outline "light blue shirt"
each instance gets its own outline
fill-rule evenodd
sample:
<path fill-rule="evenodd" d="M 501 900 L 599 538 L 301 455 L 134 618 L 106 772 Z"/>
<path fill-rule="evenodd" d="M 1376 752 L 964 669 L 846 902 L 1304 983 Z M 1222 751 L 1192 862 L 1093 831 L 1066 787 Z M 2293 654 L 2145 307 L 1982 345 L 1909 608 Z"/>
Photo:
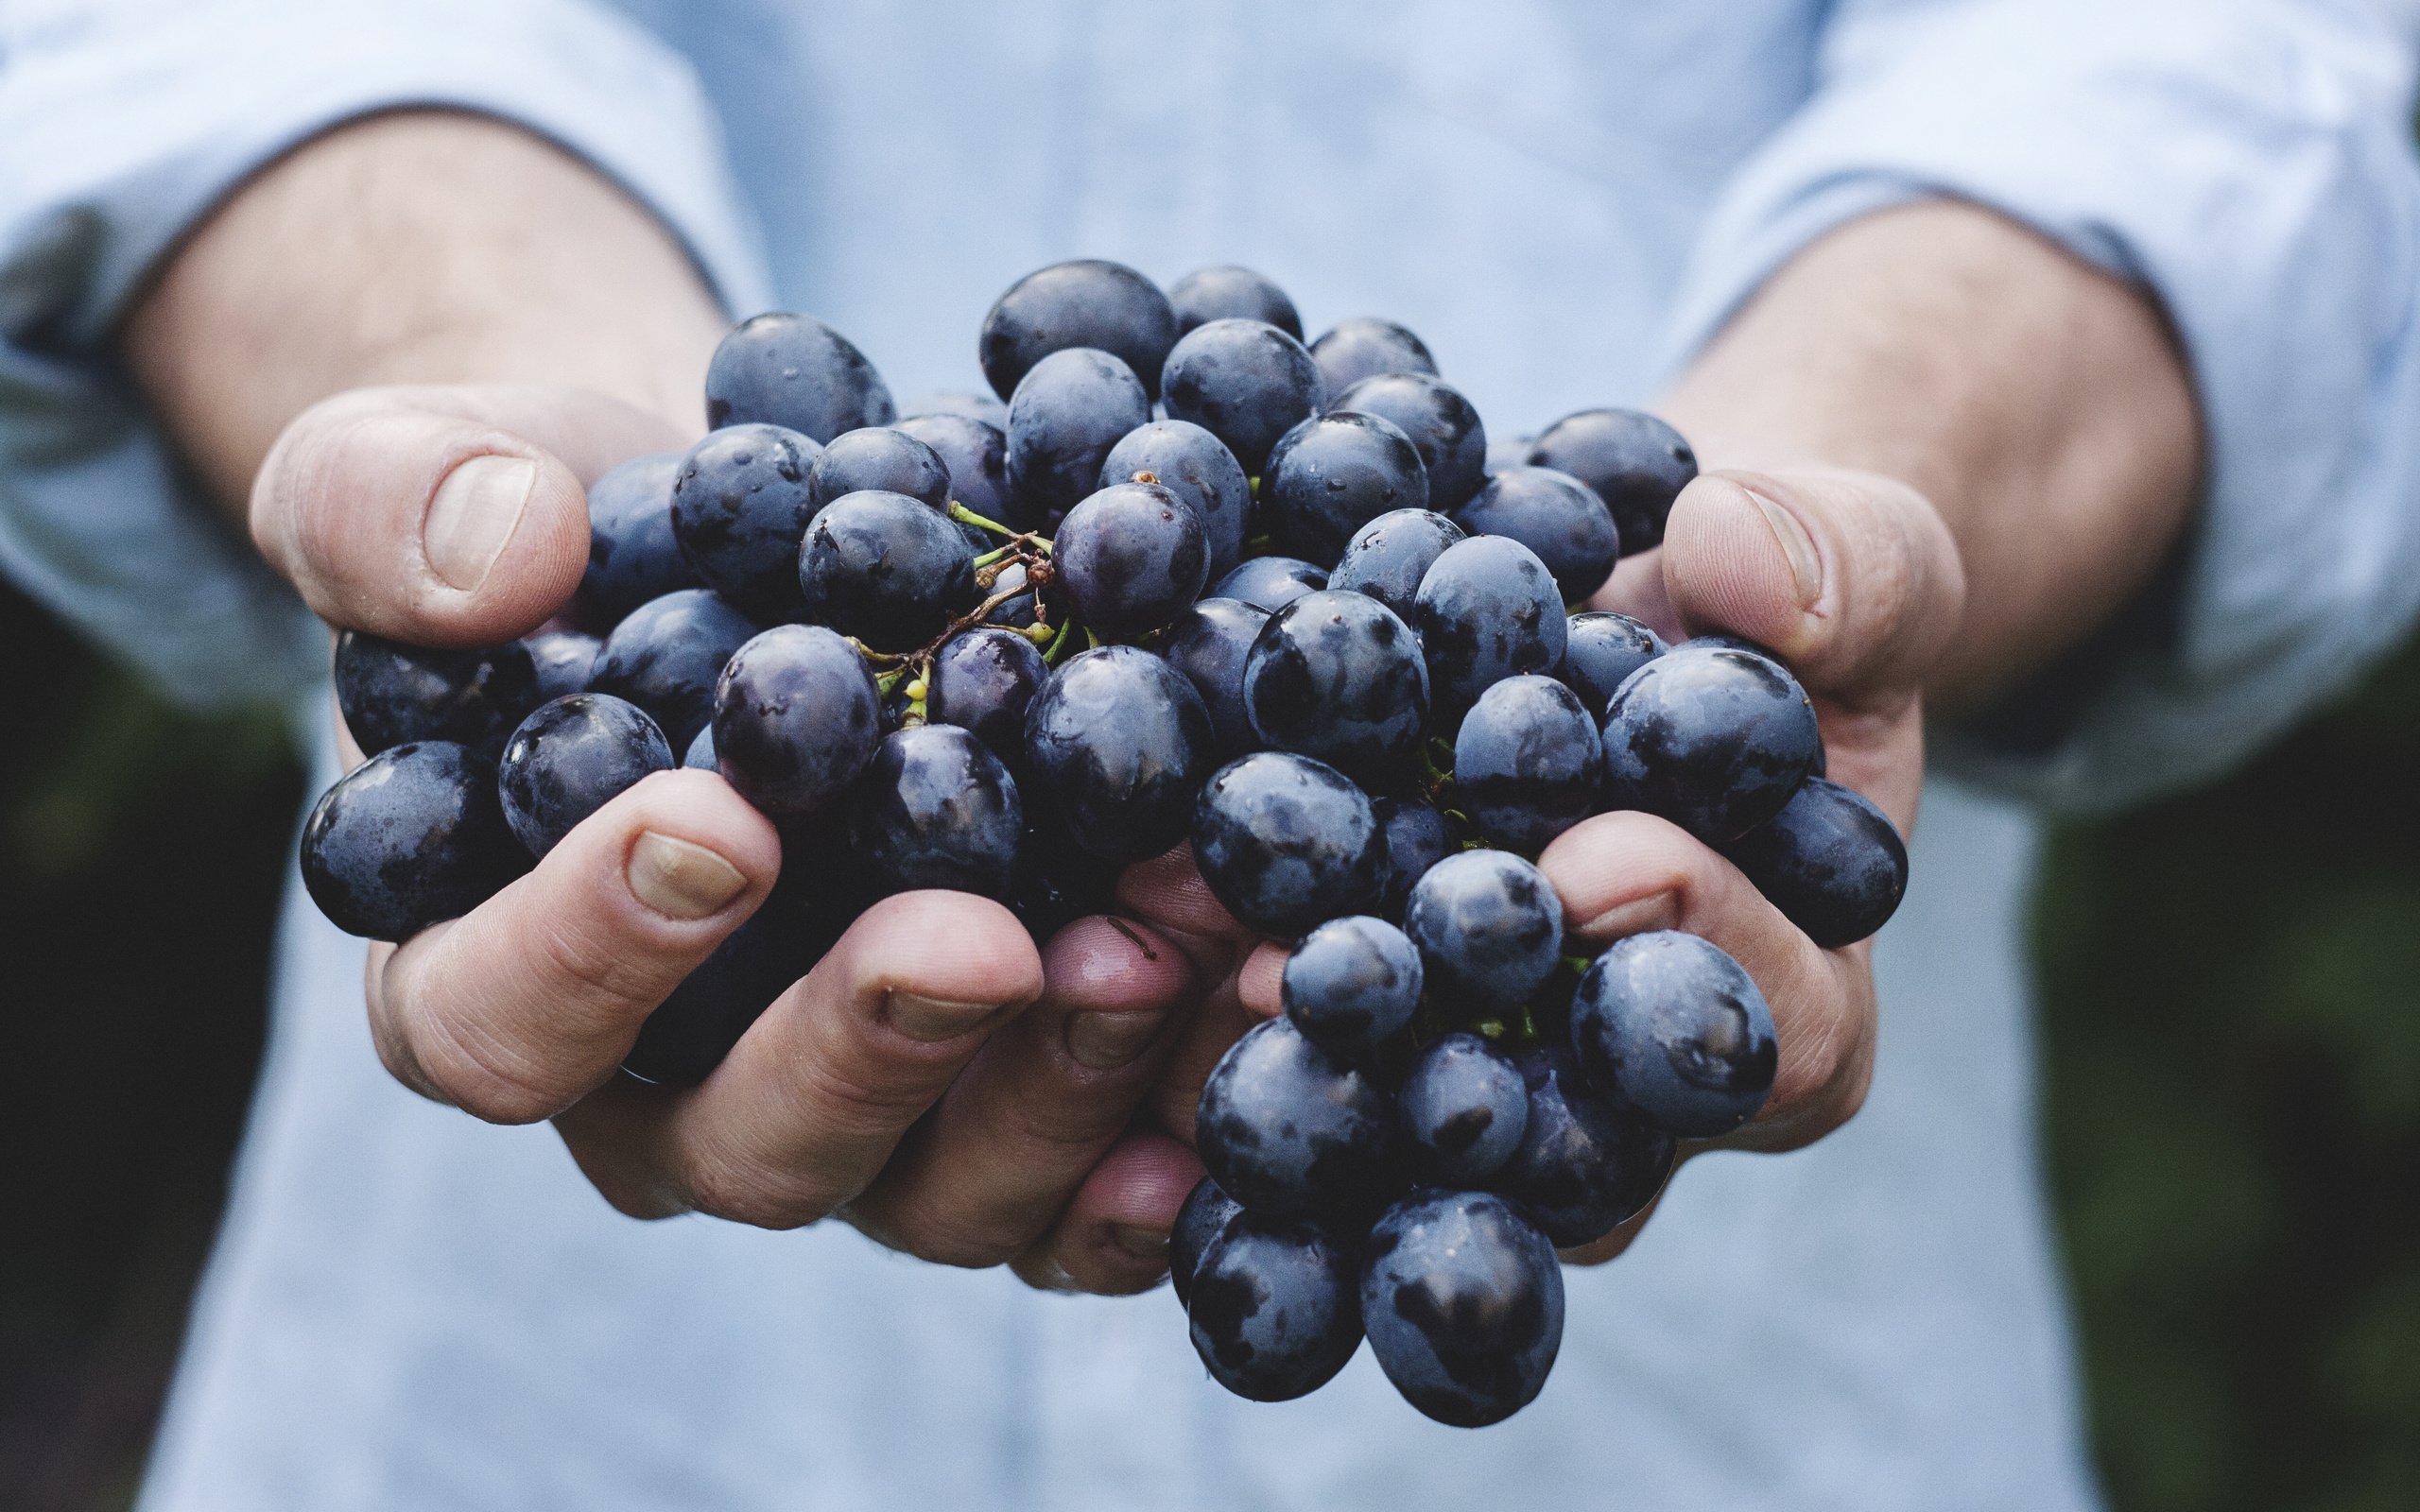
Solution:
<path fill-rule="evenodd" d="M 0 568 L 192 702 L 296 692 L 324 675 L 321 634 L 179 480 L 105 348 L 145 270 L 246 172 L 325 125 L 387 104 L 451 103 L 516 118 L 583 154 L 671 224 L 735 314 L 777 301 L 825 316 L 864 346 L 902 394 L 977 384 L 973 333 L 992 297 L 1023 270 L 1069 254 L 1115 256 L 1165 280 L 1205 262 L 1243 261 L 1288 286 L 1312 329 L 1360 312 L 1407 320 L 1501 433 L 1596 402 L 1640 402 L 1782 259 L 1841 220 L 1925 194 L 1992 204 L 2160 296 L 2184 343 L 2210 427 L 2209 492 L 2164 610 L 2095 653 L 2078 709 L 2039 740 L 1957 739 L 1958 769 L 2007 795 L 2097 805 L 2216 770 L 2349 679 L 2420 607 L 2420 197 L 2410 146 L 2412 7 L 2380 0 L 1505 0 L 1494 5 L 1023 5 L 531 0 L 14 0 L 0 29 Z M 289 906 L 268 1067 L 149 1487 L 146 1512 L 270 1507 L 1429 1507 L 1524 1499 L 1589 1506 L 2070 1508 L 2093 1504 L 2036 1158 L 2020 919 L 2035 822 L 2006 797 L 1936 781 L 1914 843 L 1915 886 L 1876 954 L 1886 1006 L 1879 1072 L 1865 1112 L 1813 1150 L 1693 1163 L 1631 1255 L 1571 1281 L 1564 1357 L 1544 1397 L 1511 1424 L 1474 1435 L 1435 1428 L 1398 1402 L 1365 1355 L 1311 1400 L 1253 1408 L 1207 1383 L 1165 1293 L 1114 1302 L 1029 1295 L 1005 1274 L 946 1271 L 889 1256 L 838 1226 L 777 1236 L 702 1220 L 631 1224 L 591 1195 L 547 1129 L 495 1130 L 413 1099 L 378 1070 L 359 1008 L 360 947 Z"/>

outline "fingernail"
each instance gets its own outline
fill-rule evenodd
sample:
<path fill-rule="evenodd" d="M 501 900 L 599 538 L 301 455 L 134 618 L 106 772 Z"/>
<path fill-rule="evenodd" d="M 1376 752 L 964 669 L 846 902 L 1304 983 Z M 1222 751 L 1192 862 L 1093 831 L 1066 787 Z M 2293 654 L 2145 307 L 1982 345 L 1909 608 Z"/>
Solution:
<path fill-rule="evenodd" d="M 1156 1037 L 1164 1020 L 1157 1013 L 1084 1011 L 1069 1015 L 1063 1034 L 1069 1054 L 1081 1064 L 1092 1069 L 1109 1070 L 1129 1064 L 1141 1056 Z"/>
<path fill-rule="evenodd" d="M 1593 918 L 1574 932 L 1591 939 L 1615 939 L 1636 934 L 1672 928 L 1678 924 L 1678 896 L 1668 891 L 1654 894 L 1618 905 Z"/>
<path fill-rule="evenodd" d="M 745 890 L 748 880 L 734 865 L 706 847 L 650 831 L 642 833 L 632 846 L 626 869 L 630 890 L 645 905 L 665 916 L 683 921 L 707 918 L 724 909 Z"/>
<path fill-rule="evenodd" d="M 1167 1258 L 1170 1241 L 1169 1231 L 1141 1226 L 1113 1224 L 1108 1226 L 1108 1238 L 1116 1247 L 1136 1259 L 1153 1262 L 1164 1262 Z"/>
<path fill-rule="evenodd" d="M 1822 572 L 1820 559 L 1808 531 L 1790 511 L 1754 490 L 1743 490 L 1763 517 L 1791 572 L 1800 607 L 1812 608 L 1822 593 Z"/>
<path fill-rule="evenodd" d="M 891 1026 L 907 1037 L 926 1043 L 952 1038 L 974 1027 L 996 1011 L 996 1005 L 940 1000 L 894 989 L 887 995 L 886 1013 Z"/>
<path fill-rule="evenodd" d="M 441 483 L 426 513 L 424 529 L 424 555 L 432 570 L 450 586 L 464 592 L 475 591 L 484 581 L 513 533 L 533 490 L 538 469 L 533 460 L 499 455 L 482 455 L 458 463 Z"/>

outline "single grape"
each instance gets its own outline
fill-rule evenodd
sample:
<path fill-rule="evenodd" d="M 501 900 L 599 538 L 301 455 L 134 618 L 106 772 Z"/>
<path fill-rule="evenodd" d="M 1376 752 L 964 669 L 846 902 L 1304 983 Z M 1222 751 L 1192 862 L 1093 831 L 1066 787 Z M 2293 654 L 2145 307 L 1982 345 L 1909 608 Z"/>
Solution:
<path fill-rule="evenodd" d="M 908 495 L 937 509 L 945 509 L 951 496 L 952 473 L 937 450 L 920 438 L 897 427 L 866 427 L 840 434 L 814 456 L 805 475 L 812 509 L 818 510 L 848 493 L 875 490 Z"/>
<path fill-rule="evenodd" d="M 1326 587 L 1328 574 L 1314 564 L 1294 558 L 1270 556 L 1246 559 L 1212 586 L 1209 596 L 1234 598 L 1271 612 L 1305 593 Z"/>
<path fill-rule="evenodd" d="M 758 627 L 721 597 L 706 590 L 684 590 L 662 596 L 633 611 L 609 634 L 592 670 L 589 691 L 614 695 L 638 705 L 657 722 L 669 742 L 683 748 L 713 717 L 717 680 L 733 653 L 758 632 Z"/>
<path fill-rule="evenodd" d="M 724 668 L 715 692 L 713 730 L 720 774 L 759 810 L 781 818 L 811 814 L 838 799 L 873 761 L 881 739 L 879 696 L 873 675 L 862 656 L 839 635 L 820 626 L 785 625 L 761 633 L 738 648 Z"/>
<path fill-rule="evenodd" d="M 1105 457 L 1098 479 L 1102 488 L 1133 481 L 1144 472 L 1193 506 L 1202 520 L 1208 551 L 1208 576 L 1214 580 L 1234 570 L 1243 552 L 1253 495 L 1244 470 L 1222 441 L 1203 428 L 1186 421 L 1162 420 L 1143 424 L 1120 438 Z"/>
<path fill-rule="evenodd" d="M 1527 1122 L 1528 1092 L 1519 1067 L 1481 1036 L 1457 1031 L 1430 1043 L 1420 1055 L 1397 1092 L 1399 1135 L 1413 1176 L 1421 1181 L 1457 1188 L 1479 1188 L 1499 1172 L 1518 1149 Z"/>
<path fill-rule="evenodd" d="M 600 637 L 572 630 L 551 630 L 523 638 L 531 659 L 535 682 L 533 696 L 540 705 L 559 697 L 584 691 L 603 642 Z"/>
<path fill-rule="evenodd" d="M 1053 566 L 1083 626 L 1104 638 L 1129 640 L 1166 626 L 1198 597 L 1206 578 L 1206 542 L 1201 516 L 1167 488 L 1147 483 L 1123 483 L 1099 489 L 1068 512 L 1054 536 Z"/>
<path fill-rule="evenodd" d="M 797 543 L 819 507 L 807 483 L 811 466 L 821 454 L 817 442 L 804 435 L 769 424 L 740 424 L 709 433 L 683 456 L 672 496 L 672 524 L 681 548 L 703 582 L 761 623 L 791 618 L 798 612 Z"/>
<path fill-rule="evenodd" d="M 1332 1379 L 1357 1350 L 1361 1337 L 1355 1267 L 1348 1249 L 1307 1222 L 1268 1219 L 1239 1211 L 1214 1235 L 1195 1268 L 1188 1310 L 1190 1336 L 1211 1376 L 1234 1394 L 1257 1401 L 1282 1401 L 1305 1396 Z"/>
<path fill-rule="evenodd" d="M 1553 838 L 1594 812 L 1603 779 L 1604 758 L 1597 727 L 1576 695 L 1558 680 L 1524 674 L 1491 684 L 1462 721 L 1455 741 L 1454 776 L 1460 805 L 1486 841 L 1506 850 L 1534 856 Z"/>
<path fill-rule="evenodd" d="M 1007 407 L 1004 398 L 990 393 L 968 390 L 935 390 L 926 392 L 908 404 L 900 406 L 900 424 L 904 429 L 908 421 L 942 417 L 962 418 L 979 422 L 1004 434 L 1007 423 Z"/>
<path fill-rule="evenodd" d="M 307 893 L 332 923 L 347 934 L 388 941 L 402 941 L 435 923 L 465 915 L 526 869 L 529 859 L 508 827 L 497 800 L 494 765 L 464 745 L 442 741 L 412 741 L 386 748 L 341 778 L 318 799 L 302 829 L 300 861 Z"/>
<path fill-rule="evenodd" d="M 1676 1148 L 1673 1137 L 1635 1115 L 1616 1108 L 1585 1087 L 1567 1047 L 1540 1045 L 1517 1057 L 1528 1091 L 1528 1111 L 1520 1147 L 1494 1182 L 1557 1247 L 1572 1247 L 1596 1242 L 1645 1208 L 1660 1190 L 1672 1166 Z"/>
<path fill-rule="evenodd" d="M 1485 689 L 1504 678 L 1528 673 L 1552 675 L 1561 665 L 1567 637 L 1567 620 L 1558 590 L 1546 567 L 1528 547 L 1505 538 L 1477 537 L 1448 546 L 1422 579 L 1410 622 L 1421 637 L 1441 731 L 1448 731 Z"/>
<path fill-rule="evenodd" d="M 977 593 L 981 602 L 999 600 L 984 616 L 984 624 L 1022 629 L 1035 625 L 1040 595 L 1050 603 L 1054 624 L 1063 614 L 1063 594 L 1054 587 L 1046 594 L 1038 595 L 1031 585 L 1034 575 L 1023 561 L 1008 560 L 977 571 Z M 988 586 L 982 579 L 987 571 L 993 575 Z"/>
<path fill-rule="evenodd" d="M 714 746 L 712 726 L 710 722 L 700 730 L 686 747 L 682 763 L 683 768 L 713 771 L 718 771 L 718 764 Z"/>
<path fill-rule="evenodd" d="M 703 586 L 703 581 L 679 547 L 671 518 L 672 496 L 684 454 L 673 452 L 642 455 L 620 464 L 592 483 L 586 490 L 590 523 L 590 556 L 577 599 L 582 622 L 608 627 L 647 601 L 683 588 Z"/>
<path fill-rule="evenodd" d="M 1697 459 L 1687 442 L 1670 426 L 1648 414 L 1602 407 L 1564 416 L 1540 435 L 1525 459 L 1529 464 L 1552 468 L 1575 476 L 1603 499 L 1614 519 L 1625 549 L 1636 553 L 1660 544 L 1670 507 L 1681 490 L 1698 474 Z"/>
<path fill-rule="evenodd" d="M 973 556 L 963 536 L 944 515 L 914 498 L 888 491 L 867 490 L 843 496 L 818 513 L 798 548 L 795 570 L 805 619 L 856 638 L 877 651 L 904 652 L 922 646 L 977 603 Z"/>
<path fill-rule="evenodd" d="M 1426 1416 L 1453 1427 L 1481 1427 L 1505 1420 L 1536 1398 L 1551 1370 L 1561 1346 L 1565 1302 L 1560 1264 L 1550 1243 L 1500 1196 L 1479 1192 L 1422 1192 L 1394 1204 L 1372 1229 L 1361 1278 L 1360 1300 L 1374 1356 L 1406 1400 Z"/>
<path fill-rule="evenodd" d="M 1405 917 L 1404 930 L 1421 951 L 1430 994 L 1456 1022 L 1512 1012 L 1555 971 L 1563 937 L 1563 906 L 1551 885 L 1532 864 L 1503 850 L 1476 850 L 1449 855 L 1424 874 L 1412 887 Z"/>
<path fill-rule="evenodd" d="M 1491 434 L 1484 462 L 1485 474 L 1491 478 L 1512 468 L 1527 465 L 1527 456 L 1535 439 L 1533 436 L 1501 437 Z"/>
<path fill-rule="evenodd" d="M 580 821 L 646 776 L 675 766 L 672 750 L 656 723 L 634 704 L 609 695 L 577 694 L 544 704 L 522 722 L 508 741 L 498 767 L 499 794 L 507 824 L 533 856 L 543 857 Z"/>
<path fill-rule="evenodd" d="M 1025 711 L 1050 673 L 1040 650 L 1031 640 L 1011 630 L 979 627 L 956 635 L 934 656 L 927 693 L 929 717 L 936 723 L 962 728 L 973 733 L 1005 762 L 1022 761 Z"/>
<path fill-rule="evenodd" d="M 1602 721 L 1613 696 L 1631 674 L 1670 648 L 1653 629 L 1628 615 L 1608 611 L 1593 611 L 1569 616 L 1564 657 L 1558 676 L 1578 695 L 1593 720 Z"/>
<path fill-rule="evenodd" d="M 1769 1007 L 1753 979 L 1729 954 L 1699 936 L 1671 930 L 1625 936 L 1600 954 L 1582 976 L 1571 1005 L 1571 1040 L 1583 1073 L 1603 1096 L 1677 1136 L 1709 1138 L 1730 1132 L 1754 1115 L 1770 1092 L 1777 1066 L 1777 1043 Z"/>
<path fill-rule="evenodd" d="M 946 496 L 973 512 L 1011 528 L 1032 529 L 1041 525 L 1041 517 L 1021 511 L 1008 484 L 1005 410 L 1000 427 L 961 415 L 929 415 L 901 420 L 894 428 L 929 446 L 947 472 Z"/>
<path fill-rule="evenodd" d="M 1376 416 L 1397 426 L 1410 440 L 1426 468 L 1427 497 L 1419 505 L 1450 514 L 1478 492 L 1485 479 L 1486 432 L 1477 410 L 1461 392 L 1432 375 L 1395 371 L 1364 378 L 1330 400 L 1329 413 L 1353 412 Z"/>
<path fill-rule="evenodd" d="M 1245 663 L 1242 689 L 1246 713 L 1258 738 L 1271 747 L 1314 757 L 1373 786 L 1415 768 L 1429 702 L 1427 675 L 1418 644 L 1404 622 L 1374 597 L 1324 589 L 1294 599 L 1270 616 L 1253 643 Z"/>
<path fill-rule="evenodd" d="M 1168 1251 L 1170 1284 L 1181 1305 L 1189 1306 L 1192 1280 L 1201 1259 L 1219 1233 L 1242 1209 L 1205 1175 L 1198 1181 L 1180 1209 L 1170 1231 Z"/>
<path fill-rule="evenodd" d="M 888 893 L 922 888 L 944 888 L 1005 899 L 1011 892 L 1025 819 L 1015 782 L 997 756 L 970 731 L 942 724 L 902 730 L 887 737 L 853 794 L 846 816 L 852 850 L 870 867 L 877 890 Z"/>
<path fill-rule="evenodd" d="M 1330 919 L 1305 936 L 1282 969 L 1281 992 L 1285 1014 L 1305 1038 L 1334 1057 L 1348 1063 L 1367 1063 L 1409 1026 L 1421 1003 L 1423 973 L 1419 952 L 1397 927 L 1378 918 L 1357 915 Z"/>
<path fill-rule="evenodd" d="M 1186 335 L 1169 351 L 1162 372 L 1161 388 L 1168 418 L 1201 424 L 1226 444 L 1250 475 L 1258 475 L 1276 441 L 1292 426 L 1321 411 L 1323 390 L 1319 369 L 1298 340 L 1276 327 L 1256 320 L 1224 319 L 1209 321 Z"/>
<path fill-rule="evenodd" d="M 1530 547 L 1547 566 L 1565 602 L 1583 602 L 1605 585 L 1622 546 L 1610 511 L 1595 492 L 1568 474 L 1548 468 L 1522 466 L 1497 472 L 1454 513 L 1457 521 L 1469 533 L 1510 537 Z"/>
<path fill-rule="evenodd" d="M 1244 318 L 1274 325 L 1298 341 L 1303 339 L 1303 326 L 1293 302 L 1273 282 L 1249 268 L 1230 265 L 1201 268 L 1184 276 L 1169 288 L 1167 297 L 1175 316 L 1178 337 L 1206 322 L 1223 318 Z"/>
<path fill-rule="evenodd" d="M 812 316 L 772 311 L 743 321 L 724 337 L 710 361 L 706 380 L 707 416 L 710 428 L 765 422 L 799 432 L 821 443 L 854 428 L 887 425 L 896 417 L 891 395 L 875 369 L 847 338 Z"/>
<path fill-rule="evenodd" d="M 983 320 L 977 351 L 985 377 L 1001 399 L 1010 400 L 1027 374 L 1048 356 L 1074 347 L 1097 349 L 1119 358 L 1156 396 L 1158 375 L 1176 336 L 1175 317 L 1165 295 L 1142 274 L 1119 264 L 1099 260 L 1075 260 L 1048 266 L 1020 279 L 999 298 Z"/>
<path fill-rule="evenodd" d="M 1352 411 L 1340 411 L 1307 419 L 1286 433 L 1270 452 L 1259 494 L 1263 515 L 1279 545 L 1313 562 L 1335 563 L 1355 533 L 1371 521 L 1393 511 L 1426 509 L 1429 489 L 1421 455 L 1400 429 L 1382 418 Z"/>
<path fill-rule="evenodd" d="M 1133 646 L 1109 646 L 1080 654 L 1057 668 L 1028 708 L 1025 731 L 1026 802 L 1052 819 L 1077 846 L 1102 860 L 1123 863 L 1157 855 L 1184 837 L 1197 788 L 1216 757 L 1208 713 L 1188 680 L 1159 658 Z"/>
<path fill-rule="evenodd" d="M 672 1087 L 692 1087 L 703 1081 L 769 1006 L 813 968 L 838 939 L 854 915 L 820 910 L 810 905 L 788 857 L 797 854 L 800 868 L 831 865 L 831 853 L 786 842 L 785 877 L 755 913 L 740 925 L 648 1015 L 625 1058 L 622 1068 L 643 1081 Z"/>
<path fill-rule="evenodd" d="M 1397 323 L 1380 318 L 1364 317 L 1346 319 L 1320 336 L 1308 348 L 1323 376 L 1327 392 L 1339 395 L 1365 378 L 1391 373 L 1436 374 L 1439 369 L 1427 348 L 1414 333 Z"/>
<path fill-rule="evenodd" d="M 1904 843 L 1889 817 L 1860 793 L 1811 775 L 1776 816 L 1722 848 L 1722 852 L 1794 924 L 1824 949 L 1835 949 L 1874 935 L 1894 914 L 1906 888 L 1910 866 Z"/>
<path fill-rule="evenodd" d="M 1375 815 L 1367 797 L 1339 771 L 1308 757 L 1269 750 L 1245 756 L 1219 768 L 1201 789 L 1191 826 L 1196 866 L 1216 897 L 1237 919 L 1260 934 L 1294 939 L 1328 919 L 1367 911 L 1378 902 L 1383 858 Z"/>
<path fill-rule="evenodd" d="M 1269 611 L 1234 598 L 1209 597 L 1187 607 L 1170 623 L 1159 644 L 1159 654 L 1191 681 L 1208 710 L 1219 751 L 1227 759 L 1260 747 L 1244 705 L 1243 679 L 1246 659 L 1259 632 L 1270 617 Z"/>
<path fill-rule="evenodd" d="M 1401 920 L 1412 887 L 1430 868 L 1459 849 L 1452 828 L 1442 813 L 1428 803 L 1411 799 L 1380 796 L 1373 800 L 1373 809 L 1380 827 L 1382 854 L 1379 915 L 1392 920 Z"/>
<path fill-rule="evenodd" d="M 339 634 L 334 654 L 334 681 L 339 709 L 354 741 L 367 756 L 412 741 L 442 741 L 466 745 L 493 761 L 509 733 L 538 702 L 539 675 L 528 644 L 516 641 L 481 648 L 443 649 L 410 646 L 355 629 Z"/>
<path fill-rule="evenodd" d="M 1726 844 L 1776 815 L 1813 769 L 1822 752 L 1816 715 L 1805 693 L 1781 664 L 1750 650 L 1687 644 L 1648 662 L 1622 684 L 1609 706 L 1603 734 L 1610 807 L 1642 809 L 1668 818 L 1712 846 Z"/>
<path fill-rule="evenodd" d="M 1309 1042 L 1283 1017 L 1254 1025 L 1231 1046 L 1210 1074 L 1202 1092 L 1195 1127 L 1199 1153 L 1211 1177 L 1249 1211 L 1270 1218 L 1333 1216 L 1354 1211 L 1375 1211 L 1387 1195 L 1392 1110 L 1389 1098 L 1372 1074 L 1337 1061 Z"/>
<path fill-rule="evenodd" d="M 1467 538 L 1465 531 L 1447 517 L 1424 508 L 1403 508 L 1382 514 L 1361 525 L 1349 539 L 1328 578 L 1330 588 L 1358 592 L 1377 599 L 1409 623 L 1421 580 L 1447 548 Z"/>
<path fill-rule="evenodd" d="M 1150 403 L 1135 373 L 1115 355 L 1089 348 L 1071 348 L 1046 355 L 1018 385 L 1010 403 L 1010 424 L 1007 434 L 1007 473 L 1018 511 L 1027 519 L 1043 519 L 1054 511 L 1066 511 L 1098 489 L 1106 456 L 1122 438 L 1150 419 Z"/>

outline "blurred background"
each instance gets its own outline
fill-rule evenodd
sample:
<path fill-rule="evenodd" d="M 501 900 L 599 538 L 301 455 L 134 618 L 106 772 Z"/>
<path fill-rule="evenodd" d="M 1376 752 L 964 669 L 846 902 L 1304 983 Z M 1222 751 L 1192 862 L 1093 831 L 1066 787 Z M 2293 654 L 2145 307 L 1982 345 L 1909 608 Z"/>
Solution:
<path fill-rule="evenodd" d="M 2420 1505 L 2420 645 L 2230 782 L 2110 823 L 2067 827 L 2056 836 L 2035 916 L 2043 985 L 2048 1160 L 2081 1315 L 2097 1453 L 2119 1512 L 2388 1512 Z M 130 1502 L 219 1205 L 260 1046 L 271 918 L 302 792 L 274 713 L 204 722 L 179 715 L 24 599 L 0 590 L 0 704 L 14 737 L 0 743 L 0 1156 L 13 1197 L 0 1220 L 0 1506 L 24 1512 L 99 1512 Z"/>

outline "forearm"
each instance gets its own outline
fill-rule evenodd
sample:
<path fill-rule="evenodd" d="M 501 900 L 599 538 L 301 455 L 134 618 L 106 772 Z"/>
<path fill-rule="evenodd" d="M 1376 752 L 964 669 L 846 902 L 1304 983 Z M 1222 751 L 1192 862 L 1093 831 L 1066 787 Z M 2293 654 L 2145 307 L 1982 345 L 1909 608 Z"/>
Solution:
<path fill-rule="evenodd" d="M 133 372 L 199 475 L 229 507 L 240 508 L 262 459 L 285 424 L 314 402 L 348 388 L 378 384 L 509 381 L 573 385 L 617 398 L 690 434 L 703 424 L 697 379 L 725 322 L 698 273 L 662 225 L 590 168 L 519 129 L 485 118 L 437 112 L 367 117 L 308 143 L 245 185 L 197 231 L 130 315 L 123 344 Z"/>
<path fill-rule="evenodd" d="M 1948 698 L 1975 695 L 2040 666 L 2110 613 L 2152 571 L 2184 526 L 2196 493 L 2201 441 L 2197 406 L 2181 357 L 2151 300 L 2000 217 L 1946 201 L 1911 207 L 1856 221 L 1808 249 L 1763 287 L 1683 377 L 1664 409 L 1720 463 L 1811 458 L 1894 476 L 1925 492 L 1952 529 L 1966 569 L 1965 614 L 1927 683 Z"/>

